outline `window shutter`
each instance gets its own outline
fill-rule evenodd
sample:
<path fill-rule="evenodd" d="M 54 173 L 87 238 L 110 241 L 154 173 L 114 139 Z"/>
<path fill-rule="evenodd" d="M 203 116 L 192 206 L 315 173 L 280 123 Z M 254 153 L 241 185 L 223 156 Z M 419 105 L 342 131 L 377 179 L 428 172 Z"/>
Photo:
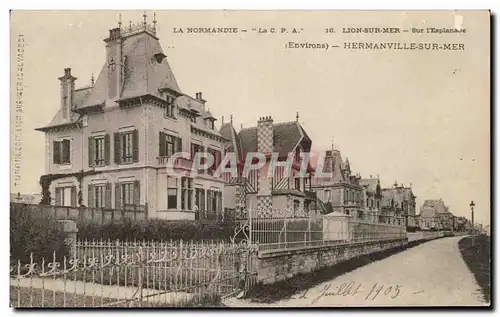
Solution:
<path fill-rule="evenodd" d="M 110 134 L 106 134 L 104 138 L 104 157 L 105 165 L 109 165 L 110 163 Z"/>
<path fill-rule="evenodd" d="M 76 186 L 72 186 L 71 189 L 71 207 L 77 207 L 77 190 Z"/>
<path fill-rule="evenodd" d="M 120 183 L 116 183 L 115 186 L 115 209 L 122 209 L 121 190 L 121 185 Z"/>
<path fill-rule="evenodd" d="M 119 164 L 121 164 L 121 146 L 120 139 L 121 141 L 120 135 L 121 134 L 117 132 L 115 133 L 114 134 L 114 163 Z"/>
<path fill-rule="evenodd" d="M 55 204 L 56 206 L 60 206 L 62 205 L 61 196 L 61 188 L 55 188 Z"/>
<path fill-rule="evenodd" d="M 89 137 L 88 140 L 88 163 L 89 167 L 90 167 L 94 166 L 94 146 L 93 137 Z"/>
<path fill-rule="evenodd" d="M 53 163 L 56 164 L 60 164 L 61 162 L 61 155 L 60 142 L 58 141 L 53 141 Z"/>
<path fill-rule="evenodd" d="M 87 196 L 88 202 L 87 207 L 92 208 L 94 208 L 94 186 L 90 184 L 88 186 L 88 198 Z"/>
<path fill-rule="evenodd" d="M 159 134 L 159 156 L 162 157 L 166 156 L 166 136 L 164 132 L 160 131 Z"/>
<path fill-rule="evenodd" d="M 134 183 L 134 198 L 133 196 L 134 205 L 138 206 L 139 204 L 140 206 L 140 184 L 139 180 L 135 180 Z"/>
<path fill-rule="evenodd" d="M 111 190 L 111 183 L 107 182 L 105 188 L 105 208 L 107 209 L 111 209 L 112 194 Z"/>
<path fill-rule="evenodd" d="M 178 152 L 182 152 L 182 138 L 177 137 L 176 140 L 177 140 L 176 145 L 177 149 L 175 150 Z"/>
<path fill-rule="evenodd" d="M 133 145 L 133 162 L 138 162 L 139 160 L 139 145 L 138 130 L 134 130 L 132 135 L 133 141 L 132 139 Z"/>

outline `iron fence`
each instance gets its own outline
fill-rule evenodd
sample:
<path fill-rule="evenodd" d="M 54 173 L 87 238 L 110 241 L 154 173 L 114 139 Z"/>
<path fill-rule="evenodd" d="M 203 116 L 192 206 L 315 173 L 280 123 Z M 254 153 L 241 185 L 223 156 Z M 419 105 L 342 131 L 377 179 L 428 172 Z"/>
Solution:
<path fill-rule="evenodd" d="M 333 216 L 329 215 L 313 215 L 309 217 L 282 217 L 254 218 L 248 220 L 250 229 L 249 228 L 252 243 L 257 245 L 260 251 L 270 250 L 309 247 L 314 246 L 344 244 L 406 238 L 407 234 L 406 229 L 403 222 L 392 224 L 380 223 L 361 220 L 355 220 L 346 215 Z"/>
<path fill-rule="evenodd" d="M 11 306 L 19 307 L 168 307 L 197 305 L 208 306 L 216 303 L 221 299 L 249 289 L 257 277 L 253 271 L 252 253 L 256 248 L 243 243 L 212 242 L 206 243 L 196 243 L 179 241 L 159 242 L 79 241 L 75 253 L 58 261 L 58 256 L 54 253 L 52 259 L 35 262 L 33 253 L 29 264 L 12 263 L 10 273 Z"/>

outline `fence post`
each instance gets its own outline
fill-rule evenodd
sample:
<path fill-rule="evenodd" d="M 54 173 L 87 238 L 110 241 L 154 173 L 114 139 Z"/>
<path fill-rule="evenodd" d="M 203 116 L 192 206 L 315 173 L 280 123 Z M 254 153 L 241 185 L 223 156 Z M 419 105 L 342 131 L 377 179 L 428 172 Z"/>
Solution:
<path fill-rule="evenodd" d="M 65 243 L 68 247 L 70 251 L 69 258 L 73 258 L 76 253 L 76 249 L 77 235 L 78 229 L 75 222 L 71 220 L 58 220 L 60 227 L 64 234 L 64 241 Z"/>

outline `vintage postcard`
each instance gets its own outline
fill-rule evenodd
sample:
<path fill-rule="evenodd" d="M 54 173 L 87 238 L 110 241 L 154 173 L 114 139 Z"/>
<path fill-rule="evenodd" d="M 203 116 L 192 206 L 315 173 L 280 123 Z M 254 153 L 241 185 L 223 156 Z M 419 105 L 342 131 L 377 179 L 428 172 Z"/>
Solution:
<path fill-rule="evenodd" d="M 11 15 L 11 68 L 10 306 L 17 308 L 42 307 L 229 307 L 353 307 L 468 306 L 480 308 L 491 307 L 490 216 L 490 27 L 490 11 L 12 11 Z"/>

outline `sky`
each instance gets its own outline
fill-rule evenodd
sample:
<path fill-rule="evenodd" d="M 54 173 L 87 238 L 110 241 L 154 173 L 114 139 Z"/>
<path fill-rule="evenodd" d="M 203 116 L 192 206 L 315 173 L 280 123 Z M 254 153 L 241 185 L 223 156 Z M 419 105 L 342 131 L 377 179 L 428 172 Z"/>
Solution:
<path fill-rule="evenodd" d="M 182 91 L 190 96 L 201 90 L 211 113 L 221 121 L 223 115 L 226 122 L 232 114 L 235 128 L 255 126 L 259 117 L 272 116 L 275 122 L 293 121 L 299 111 L 299 121 L 312 139 L 315 152 L 330 149 L 333 143 L 350 162 L 351 170 L 366 177 L 379 175 L 383 188 L 396 183 L 412 186 L 419 208 L 425 200 L 442 198 L 456 216 L 470 216 L 469 201 L 475 201 L 475 220 L 489 225 L 490 205 L 490 76 L 489 15 L 485 12 L 312 12 L 246 12 L 242 11 L 178 12 L 156 11 L 157 35 Z M 65 67 L 71 67 L 78 88 L 89 84 L 93 72 L 96 77 L 105 62 L 105 42 L 109 29 L 117 26 L 118 14 L 122 13 L 123 24 L 128 26 L 128 21 L 141 22 L 143 12 L 133 11 L 56 11 L 32 12 L 13 12 L 11 19 L 11 40 L 15 41 L 19 33 L 25 36 L 24 66 L 23 153 L 21 164 L 21 185 L 10 191 L 25 193 L 40 192 L 38 179 L 44 172 L 44 135 L 34 129 L 48 124 L 60 105 L 60 78 Z M 342 48 L 345 41 L 376 41 L 460 43 L 465 45 L 466 51 L 402 51 L 346 50 Z M 457 24 L 466 29 L 466 34 L 341 34 L 342 27 L 454 28 Z M 198 34 L 174 33 L 172 29 L 189 27 L 231 27 L 248 29 L 248 33 L 226 34 Z M 301 43 L 325 43 L 342 47 L 328 50 L 284 48 L 291 41 Z M 298 29 L 296 34 L 256 34 L 251 28 L 272 28 Z M 152 12 L 148 12 L 148 21 L 153 21 Z M 336 33 L 326 33 L 331 27 Z M 16 101 L 11 98 L 11 110 Z"/>

